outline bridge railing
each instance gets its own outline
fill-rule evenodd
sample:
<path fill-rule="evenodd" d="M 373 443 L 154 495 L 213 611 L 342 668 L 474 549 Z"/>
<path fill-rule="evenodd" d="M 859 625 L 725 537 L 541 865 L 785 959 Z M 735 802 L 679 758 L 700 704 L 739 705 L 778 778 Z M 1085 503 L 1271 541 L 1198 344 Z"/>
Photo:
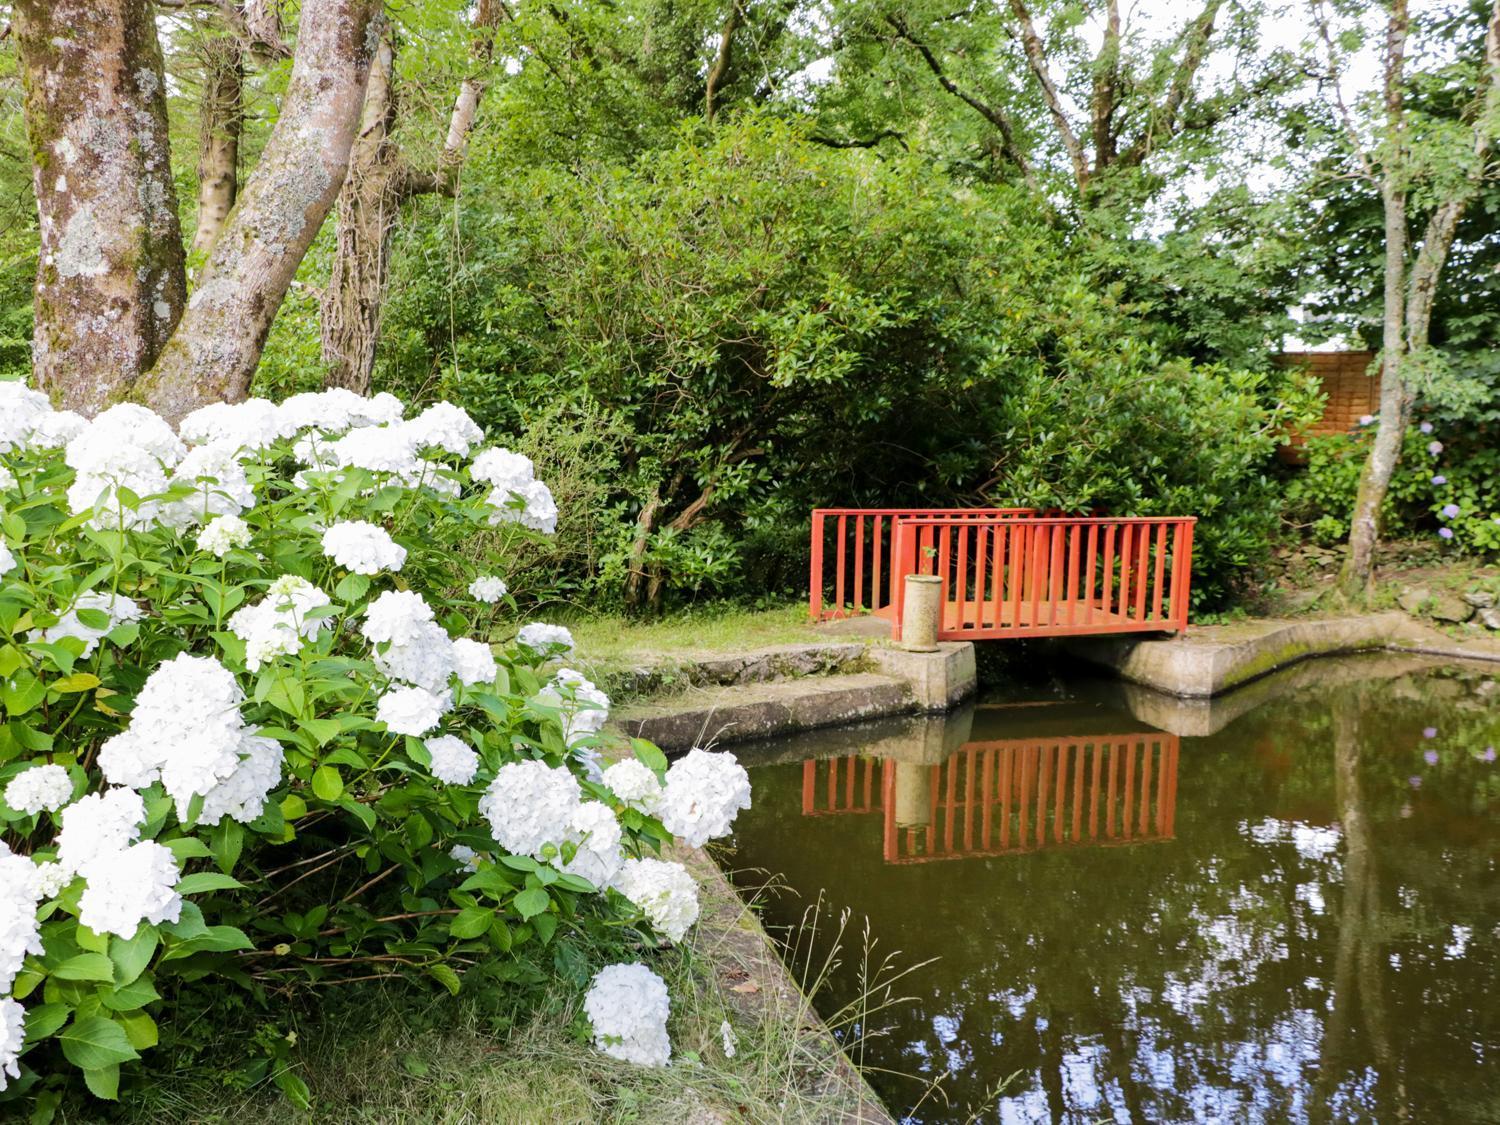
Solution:
<path fill-rule="evenodd" d="M 1194 518 L 1061 517 L 1000 514 L 985 517 L 926 514 L 897 517 L 891 551 L 897 575 L 927 574 L 941 577 L 939 638 L 944 640 L 1184 630 L 1188 623 Z M 892 635 L 899 639 L 905 582 L 891 581 Z"/>
<path fill-rule="evenodd" d="M 868 612 L 888 611 L 899 583 L 893 580 L 892 553 L 896 520 L 909 517 L 935 516 L 958 521 L 988 521 L 1034 515 L 1034 508 L 968 508 L 940 509 L 888 508 L 825 508 L 812 511 L 809 613 L 814 622 Z"/>

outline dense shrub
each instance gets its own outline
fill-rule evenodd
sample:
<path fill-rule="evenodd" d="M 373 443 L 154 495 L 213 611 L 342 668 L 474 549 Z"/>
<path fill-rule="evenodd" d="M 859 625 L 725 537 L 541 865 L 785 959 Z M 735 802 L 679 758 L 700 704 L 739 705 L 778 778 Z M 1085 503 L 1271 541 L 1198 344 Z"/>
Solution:
<path fill-rule="evenodd" d="M 815 506 L 1021 502 L 1122 514 L 1199 514 L 1201 596 L 1222 597 L 1226 579 L 1261 556 L 1279 501 L 1266 475 L 1272 448 L 1296 398 L 1290 378 L 1187 363 L 1165 352 L 1116 290 L 1090 283 L 1092 268 L 1054 217 L 1024 192 L 1001 186 L 961 187 L 921 160 L 820 147 L 789 124 L 750 115 L 709 132 L 685 126 L 675 146 L 645 155 L 632 166 L 513 168 L 503 153 L 480 154 L 468 171 L 457 249 L 437 227 L 420 228 L 397 246 L 398 268 L 409 280 L 389 303 L 378 376 L 383 385 L 413 393 L 433 383 L 498 433 L 521 433 L 531 415 L 561 409 L 608 422 L 620 444 L 600 446 L 609 518 L 598 530 L 594 598 L 617 601 L 633 586 L 639 601 L 804 589 L 808 510 Z"/>
<path fill-rule="evenodd" d="M 1491 437 L 1491 426 L 1483 422 L 1428 422 L 1413 424 L 1404 436 L 1402 455 L 1381 512 L 1382 531 L 1395 536 L 1435 534 L 1455 549 L 1479 554 L 1500 552 L 1500 446 Z M 1307 440 L 1307 467 L 1287 484 L 1287 516 L 1322 543 L 1336 543 L 1347 539 L 1359 479 L 1374 429 L 1362 428 L 1354 433 L 1326 435 Z"/>
<path fill-rule="evenodd" d="M 650 854 L 676 834 L 695 844 L 722 833 L 749 795 L 744 773 L 729 756 L 696 752 L 669 769 L 658 750 L 637 742 L 637 758 L 602 769 L 597 744 L 609 700 L 575 671 L 545 669 L 572 644 L 566 630 L 533 622 L 497 651 L 488 642 L 505 609 L 503 577 L 485 572 L 556 523 L 553 499 L 524 456 L 494 447 L 469 456 L 483 435 L 462 411 L 443 402 L 406 421 L 398 400 L 330 392 L 204 408 L 174 430 L 142 407 L 116 405 L 88 423 L 16 383 L 0 383 L 0 704 L 0 1100 L 56 1097 L 71 1063 L 98 1097 L 117 1097 L 122 1067 L 158 1041 L 156 1021 L 186 1002 L 222 1008 L 227 984 L 258 1001 L 347 978 L 406 974 L 458 991 L 464 978 L 550 973 L 558 949 L 625 925 L 679 940 L 698 912 L 691 878 Z M 609 977 L 590 1004 L 600 1049 L 645 1062 L 665 1062 L 665 996 L 638 970 Z M 270 1074 L 293 1098 L 306 1101 L 302 1081 L 283 1067 Z M 479 535 L 492 547 L 481 561 L 465 549 Z"/>

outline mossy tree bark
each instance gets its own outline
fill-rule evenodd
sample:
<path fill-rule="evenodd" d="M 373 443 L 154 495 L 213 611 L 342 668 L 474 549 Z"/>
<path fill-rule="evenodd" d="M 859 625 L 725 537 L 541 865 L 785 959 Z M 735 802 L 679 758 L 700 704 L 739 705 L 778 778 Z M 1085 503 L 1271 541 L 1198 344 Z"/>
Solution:
<path fill-rule="evenodd" d="M 387 38 L 377 50 L 366 91 L 358 136 L 352 150 L 349 173 L 338 199 L 338 234 L 334 261 L 320 307 L 322 354 L 327 367 L 325 385 L 343 387 L 365 394 L 370 387 L 388 281 L 390 244 L 403 204 L 421 194 L 454 195 L 484 86 L 484 73 L 493 59 L 493 32 L 505 7 L 497 0 L 480 0 L 475 9 L 473 51 L 476 73 L 463 80 L 455 99 L 435 171 L 415 169 L 404 157 L 392 136 L 399 116 L 399 102 L 394 80 L 394 45 Z"/>
<path fill-rule="evenodd" d="M 193 254 L 206 254 L 222 229 L 235 202 L 238 190 L 239 144 L 243 126 L 244 51 L 237 38 L 228 34 L 217 34 L 206 40 L 201 49 L 204 78 L 201 110 L 198 164 L 198 191 L 196 228 L 191 249 Z"/>
<path fill-rule="evenodd" d="M 18 0 L 13 10 L 22 73 L 40 231 L 39 267 L 35 285 L 34 371 L 37 384 L 66 407 L 91 414 L 123 394 L 156 359 L 182 314 L 185 296 L 184 254 L 170 161 L 162 58 L 150 0 Z"/>
<path fill-rule="evenodd" d="M 340 191 L 358 126 L 372 59 L 381 37 L 384 16 L 379 0 L 307 0 L 302 4 L 291 80 L 267 146 L 210 254 L 187 309 L 153 369 L 137 384 L 136 395 L 164 416 L 175 420 L 205 403 L 245 397 L 272 322 L 299 265 Z"/>

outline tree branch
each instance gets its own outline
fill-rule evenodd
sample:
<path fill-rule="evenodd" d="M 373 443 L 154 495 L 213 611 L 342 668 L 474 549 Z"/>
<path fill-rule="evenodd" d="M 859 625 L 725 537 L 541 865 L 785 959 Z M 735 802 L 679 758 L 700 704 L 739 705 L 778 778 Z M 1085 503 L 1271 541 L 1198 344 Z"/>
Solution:
<path fill-rule="evenodd" d="M 1096 60 L 1091 111 L 1092 133 L 1096 168 L 1104 168 L 1115 158 L 1115 140 L 1113 134 L 1112 121 L 1115 110 L 1120 56 L 1121 21 L 1118 0 L 1108 0 L 1105 34 Z"/>
<path fill-rule="evenodd" d="M 716 54 L 706 77 L 704 108 L 705 121 L 709 124 L 713 123 L 715 111 L 715 96 L 730 67 L 733 36 L 739 25 L 740 15 L 739 3 L 731 0 L 730 11 L 723 25 Z"/>
<path fill-rule="evenodd" d="M 888 14 L 886 20 L 898 37 L 916 49 L 943 89 L 967 104 L 995 127 L 1000 134 L 1002 152 L 1021 172 L 1028 185 L 1034 189 L 1039 187 L 1029 162 L 1019 148 L 1013 123 L 1003 109 L 986 103 L 964 91 L 948 76 L 931 48 L 913 34 L 902 18 Z"/>
<path fill-rule="evenodd" d="M 1081 145 L 1068 120 L 1057 88 L 1051 76 L 1045 53 L 1045 47 L 1023 0 L 1010 0 L 1010 8 L 1020 25 L 1020 37 L 1025 55 L 1042 92 L 1044 101 L 1073 167 L 1075 179 L 1080 190 L 1086 186 L 1091 174 L 1088 161 Z"/>

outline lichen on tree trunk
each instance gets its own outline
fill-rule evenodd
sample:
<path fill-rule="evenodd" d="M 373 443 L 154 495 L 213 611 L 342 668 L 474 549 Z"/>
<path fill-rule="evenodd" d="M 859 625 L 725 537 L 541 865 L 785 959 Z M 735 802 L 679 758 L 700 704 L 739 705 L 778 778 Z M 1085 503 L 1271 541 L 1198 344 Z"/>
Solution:
<path fill-rule="evenodd" d="M 40 232 L 33 352 L 35 381 L 65 407 L 91 414 L 123 394 L 156 359 L 181 316 L 185 295 L 184 255 L 170 162 L 162 58 L 150 0 L 18 0 L 13 9 L 23 80 Z"/>
<path fill-rule="evenodd" d="M 226 221 L 237 196 L 239 144 L 243 125 L 244 50 L 235 36 L 220 33 L 209 38 L 201 48 L 204 75 L 200 125 L 196 230 L 191 248 L 194 255 L 207 253 Z"/>
<path fill-rule="evenodd" d="M 302 4 L 291 79 L 273 132 L 227 223 L 214 244 L 200 280 L 178 326 L 154 367 L 137 383 L 136 396 L 173 421 L 207 402 L 239 400 L 246 395 L 270 327 L 300 263 L 341 189 L 359 122 L 370 66 L 384 19 L 379 0 L 307 0 Z"/>

